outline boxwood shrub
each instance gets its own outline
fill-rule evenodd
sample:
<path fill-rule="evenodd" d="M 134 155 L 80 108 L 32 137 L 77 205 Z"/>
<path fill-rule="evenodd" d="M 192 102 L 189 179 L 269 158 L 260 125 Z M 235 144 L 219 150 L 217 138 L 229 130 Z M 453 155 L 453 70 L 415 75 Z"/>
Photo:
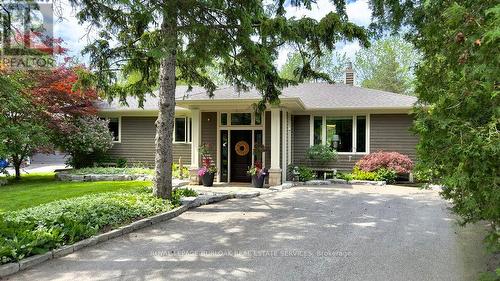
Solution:
<path fill-rule="evenodd" d="M 0 264 L 17 261 L 29 256 L 43 253 L 64 245 L 68 245 L 96 234 L 100 232 L 109 230 L 138 219 L 146 217 L 172 209 L 174 205 L 170 201 L 157 198 L 151 195 L 150 190 L 142 192 L 129 192 L 121 193 L 115 192 L 90 195 L 64 200 L 56 201 L 46 204 L 18 211 L 0 214 Z M 185 191 L 180 189 L 174 193 L 175 203 L 178 203 L 180 197 L 195 194 L 191 191 Z"/>

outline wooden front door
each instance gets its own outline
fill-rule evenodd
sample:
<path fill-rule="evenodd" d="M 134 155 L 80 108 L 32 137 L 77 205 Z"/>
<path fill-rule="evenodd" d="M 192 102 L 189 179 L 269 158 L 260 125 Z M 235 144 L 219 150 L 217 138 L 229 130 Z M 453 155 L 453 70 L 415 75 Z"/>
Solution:
<path fill-rule="evenodd" d="M 247 173 L 248 168 L 252 165 L 252 130 L 231 130 L 231 160 L 230 164 L 231 176 L 231 181 L 238 182 L 251 182 L 251 177 Z"/>

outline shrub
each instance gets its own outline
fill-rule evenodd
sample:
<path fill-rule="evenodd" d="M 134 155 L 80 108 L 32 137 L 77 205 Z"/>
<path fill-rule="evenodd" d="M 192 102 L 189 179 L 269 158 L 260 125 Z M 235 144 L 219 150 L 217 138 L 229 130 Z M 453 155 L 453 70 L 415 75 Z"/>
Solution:
<path fill-rule="evenodd" d="M 387 182 L 388 183 L 394 183 L 397 177 L 397 174 L 395 170 L 383 168 L 381 168 L 376 171 L 376 176 L 375 180 L 382 181 L 382 180 Z"/>
<path fill-rule="evenodd" d="M 334 160 L 337 158 L 337 152 L 328 146 L 324 145 L 314 145 L 310 147 L 309 147 L 306 152 L 307 157 L 311 160 L 320 162 L 321 163 L 325 163 L 329 161 Z"/>
<path fill-rule="evenodd" d="M 364 171 L 360 169 L 358 168 L 360 167 L 354 167 L 352 174 L 352 179 L 359 180 L 369 180 L 371 181 L 378 180 L 377 173 L 375 172 Z"/>
<path fill-rule="evenodd" d="M 127 165 L 127 161 L 128 163 L 127 159 L 121 158 L 120 158 L 116 160 L 116 166 L 119 168 L 125 168 Z"/>
<path fill-rule="evenodd" d="M 99 161 L 100 158 L 105 157 L 105 153 L 112 147 L 112 136 L 108 128 L 108 121 L 99 119 L 98 117 L 92 116 L 88 116 L 75 119 L 72 124 L 67 124 L 67 128 L 72 128 L 67 132 L 62 132 L 58 138 L 59 145 L 71 156 L 67 163 L 75 168 L 92 167 L 94 163 Z"/>
<path fill-rule="evenodd" d="M 314 179 L 314 172 L 310 168 L 303 166 L 298 166 L 297 168 L 298 178 L 299 176 L 299 181 L 308 181 Z"/>
<path fill-rule="evenodd" d="M 111 192 L 84 196 L 65 200 L 56 201 L 46 204 L 14 212 L 3 213 L 0 219 L 0 258 L 2 264 L 22 259 L 29 256 L 46 252 L 63 245 L 67 245 L 89 237 L 105 229 L 113 228 L 136 219 L 145 217 L 170 210 L 173 206 L 171 202 L 153 196 L 149 193 L 139 192 L 117 193 Z"/>
<path fill-rule="evenodd" d="M 379 169 L 384 168 L 392 170 L 399 174 L 409 173 L 413 167 L 413 163 L 409 157 L 405 155 L 401 154 L 397 152 L 388 152 L 378 151 L 380 152 L 371 153 L 365 156 L 356 163 L 357 167 L 364 171 L 375 171 Z"/>
<path fill-rule="evenodd" d="M 336 174 L 336 178 L 341 179 L 348 181 L 350 181 L 354 179 L 353 174 L 351 173 L 342 173 L 340 172 Z"/>
<path fill-rule="evenodd" d="M 172 198 L 171 200 L 174 205 L 180 205 L 180 199 L 183 197 L 194 197 L 198 196 L 198 194 L 195 190 L 188 188 L 184 188 L 180 189 L 175 189 L 172 193 Z"/>

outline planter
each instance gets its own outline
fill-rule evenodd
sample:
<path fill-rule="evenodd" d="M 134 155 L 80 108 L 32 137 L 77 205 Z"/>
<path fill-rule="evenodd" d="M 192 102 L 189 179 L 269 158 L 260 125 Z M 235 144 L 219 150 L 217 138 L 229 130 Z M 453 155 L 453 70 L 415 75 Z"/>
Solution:
<path fill-rule="evenodd" d="M 209 187 L 213 186 L 213 184 L 215 173 L 211 173 L 207 172 L 201 177 L 203 185 L 204 186 Z"/>
<path fill-rule="evenodd" d="M 258 188 L 263 188 L 266 176 L 259 176 L 255 175 L 253 176 L 252 177 L 252 183 L 253 187 Z"/>

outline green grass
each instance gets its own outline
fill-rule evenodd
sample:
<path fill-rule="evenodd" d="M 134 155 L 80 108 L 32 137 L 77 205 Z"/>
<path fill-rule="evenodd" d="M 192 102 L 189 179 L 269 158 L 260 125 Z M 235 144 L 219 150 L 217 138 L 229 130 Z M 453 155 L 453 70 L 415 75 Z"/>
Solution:
<path fill-rule="evenodd" d="M 151 182 L 145 181 L 125 181 L 103 182 L 66 182 L 56 181 L 53 173 L 34 173 L 27 175 L 23 175 L 21 180 L 17 182 L 10 182 L 8 185 L 0 187 L 0 212 L 13 211 L 31 207 L 58 200 L 71 198 L 91 194 L 116 191 L 131 191 L 140 190 L 146 187 L 151 186 Z"/>

